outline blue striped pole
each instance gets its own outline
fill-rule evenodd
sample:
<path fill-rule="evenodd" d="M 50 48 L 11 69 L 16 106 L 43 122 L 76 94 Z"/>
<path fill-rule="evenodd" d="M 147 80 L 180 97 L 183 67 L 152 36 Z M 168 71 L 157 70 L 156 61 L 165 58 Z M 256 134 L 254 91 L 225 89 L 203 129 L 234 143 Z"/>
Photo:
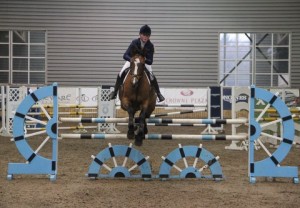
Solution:
<path fill-rule="evenodd" d="M 195 124 L 243 124 L 247 123 L 247 119 L 170 119 L 154 118 L 145 119 L 147 123 L 176 123 Z M 91 123 L 124 123 L 128 122 L 129 118 L 60 118 L 60 121 L 65 122 L 72 122 Z M 135 123 L 139 123 L 139 119 L 135 118 Z"/>
<path fill-rule="evenodd" d="M 195 135 L 175 134 L 148 134 L 144 136 L 146 137 L 144 138 L 151 140 L 157 140 L 161 139 L 162 140 L 183 139 L 187 139 L 208 140 L 243 140 L 247 139 L 247 135 Z M 86 139 L 127 139 L 127 135 L 125 134 L 105 134 L 99 133 L 101 134 L 60 134 L 61 138 Z"/>

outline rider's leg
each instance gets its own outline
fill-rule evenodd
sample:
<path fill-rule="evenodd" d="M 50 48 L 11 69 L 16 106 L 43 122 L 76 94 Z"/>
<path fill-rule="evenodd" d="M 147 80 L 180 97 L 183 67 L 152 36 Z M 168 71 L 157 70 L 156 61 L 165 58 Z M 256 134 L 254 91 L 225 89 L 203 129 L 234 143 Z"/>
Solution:
<path fill-rule="evenodd" d="M 159 102 L 161 102 L 165 100 L 164 96 L 161 94 L 157 80 L 152 71 L 152 69 L 151 65 L 149 65 L 145 64 L 147 71 L 146 69 L 146 73 L 149 79 L 151 84 L 154 88 L 156 93 L 159 100 Z"/>
<path fill-rule="evenodd" d="M 115 84 L 114 91 L 111 92 L 109 96 L 109 100 L 115 99 L 117 95 L 117 93 L 119 88 L 122 84 L 130 66 L 130 62 L 127 61 L 124 65 L 117 77 L 117 79 Z"/>

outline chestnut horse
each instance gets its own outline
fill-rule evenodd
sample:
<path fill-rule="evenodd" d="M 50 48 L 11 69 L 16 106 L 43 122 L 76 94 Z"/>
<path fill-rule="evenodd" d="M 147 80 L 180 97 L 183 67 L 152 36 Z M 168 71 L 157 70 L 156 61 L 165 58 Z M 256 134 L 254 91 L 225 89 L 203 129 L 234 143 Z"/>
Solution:
<path fill-rule="evenodd" d="M 127 137 L 129 139 L 135 139 L 135 145 L 141 146 L 145 137 L 148 132 L 146 118 L 149 118 L 152 112 L 154 111 L 157 97 L 155 92 L 149 81 L 145 71 L 145 60 L 144 56 L 136 54 L 138 55 L 133 56 L 130 63 L 130 68 L 126 78 L 119 92 L 119 96 L 121 103 L 121 108 L 128 112 L 129 117 Z M 134 132 L 135 128 L 135 113 L 140 110 L 139 118 L 136 127 L 136 132 Z"/>

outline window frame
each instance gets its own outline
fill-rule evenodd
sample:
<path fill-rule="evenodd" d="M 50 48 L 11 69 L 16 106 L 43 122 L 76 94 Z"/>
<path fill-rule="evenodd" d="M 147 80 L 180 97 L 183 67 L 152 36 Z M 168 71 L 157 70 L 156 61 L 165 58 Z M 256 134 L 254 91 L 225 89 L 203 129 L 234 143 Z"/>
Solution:
<path fill-rule="evenodd" d="M 259 87 L 269 87 L 284 88 L 291 87 L 291 32 L 279 32 L 219 32 L 218 37 L 218 81 L 221 86 L 246 86 L 244 85 L 238 85 L 239 81 L 244 80 L 238 78 L 238 74 L 237 72 L 239 64 L 245 61 L 251 61 L 248 71 L 250 75 L 249 79 L 246 81 L 251 85 L 253 84 Z M 248 56 L 253 56 L 248 59 L 241 58 L 239 59 L 237 54 L 233 66 L 226 74 L 226 69 L 225 64 L 231 59 L 226 59 L 225 55 L 227 51 L 224 50 L 228 47 L 226 40 L 226 34 L 234 34 L 236 42 L 233 46 L 237 48 L 239 47 L 239 45 L 237 36 L 240 34 L 249 34 L 248 39 L 249 37 L 250 47 Z M 270 47 L 272 52 L 270 60 L 266 59 L 257 59 L 257 49 L 260 49 L 260 47 L 269 49 Z M 274 48 L 287 48 L 288 58 L 284 59 L 274 58 Z M 257 73 L 258 65 L 257 66 L 258 61 L 264 61 L 270 63 L 269 69 L 270 73 Z M 257 36 L 262 34 L 271 35 L 271 43 L 268 45 L 263 45 L 257 44 Z M 276 68 L 273 63 L 279 64 L 287 61 L 287 73 L 281 72 L 275 73 Z M 277 44 L 274 43 L 274 36 L 279 37 L 277 36 L 283 35 L 287 36 L 288 44 L 281 45 L 276 42 Z M 264 85 L 258 82 L 257 76 L 262 75 L 269 76 L 267 81 L 270 85 L 266 84 Z M 226 84 L 226 79 L 234 81 L 234 84 Z M 232 75 L 235 75 L 231 79 L 227 79 Z M 277 78 L 277 83 L 273 82 Z M 234 52 L 239 53 L 239 51 L 237 50 Z M 282 81 L 284 85 L 280 85 Z M 222 41 L 222 34 L 224 42 Z"/>
<path fill-rule="evenodd" d="M 8 32 L 8 52 L 9 70 L 0 70 L 0 72 L 8 72 L 8 80 L 7 78 L 8 83 L 0 83 L 1 84 L 8 84 L 21 85 L 19 84 L 28 85 L 43 85 L 47 83 L 47 45 L 47 31 L 43 29 L 28 30 L 20 29 L 8 30 L 0 29 L 4 32 Z M 17 33 L 20 31 L 26 33 L 28 40 L 23 43 L 15 42 L 13 38 L 15 31 L 17 35 Z M 44 60 L 43 69 L 39 70 L 35 70 L 31 69 L 31 65 L 30 65 L 33 60 L 37 60 L 39 59 Z M 31 42 L 32 37 L 31 34 L 35 32 L 40 32 L 44 34 L 44 42 Z M 23 56 L 14 54 L 14 46 L 27 46 L 27 54 Z M 45 49 L 42 49 L 44 54 L 41 56 L 33 56 L 31 50 L 34 46 L 41 46 Z M 17 59 L 22 59 L 27 61 L 27 67 L 25 63 L 24 69 L 15 69 L 14 64 Z M 15 81 L 15 74 L 18 74 L 18 76 L 22 77 L 22 74 L 26 75 L 26 79 L 19 81 Z M 33 80 L 34 74 L 38 77 L 43 75 L 43 79 L 40 81 Z M 1 45 L 5 43 L 0 43 Z M 0 56 L 1 58 L 5 56 Z"/>

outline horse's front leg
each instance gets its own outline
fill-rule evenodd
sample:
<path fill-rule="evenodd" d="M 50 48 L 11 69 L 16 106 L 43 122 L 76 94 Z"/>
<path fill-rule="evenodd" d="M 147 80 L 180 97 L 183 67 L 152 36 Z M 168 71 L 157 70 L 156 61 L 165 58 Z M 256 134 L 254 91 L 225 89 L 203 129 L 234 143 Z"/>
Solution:
<path fill-rule="evenodd" d="M 149 118 L 150 118 L 151 114 L 147 113 L 146 113 L 145 117 L 144 128 L 144 133 L 145 135 L 148 134 L 148 131 L 146 119 Z"/>
<path fill-rule="evenodd" d="M 128 111 L 129 119 L 128 123 L 128 127 L 127 138 L 129 139 L 133 139 L 135 138 L 134 129 L 134 117 L 135 111 L 134 113 L 133 109 L 129 108 Z"/>
<path fill-rule="evenodd" d="M 139 123 L 139 127 L 137 133 L 135 137 L 135 145 L 140 146 L 142 145 L 143 141 L 145 138 L 145 133 L 144 129 L 145 131 L 146 119 L 146 115 L 144 110 L 141 110 L 139 120 L 140 118 Z"/>

